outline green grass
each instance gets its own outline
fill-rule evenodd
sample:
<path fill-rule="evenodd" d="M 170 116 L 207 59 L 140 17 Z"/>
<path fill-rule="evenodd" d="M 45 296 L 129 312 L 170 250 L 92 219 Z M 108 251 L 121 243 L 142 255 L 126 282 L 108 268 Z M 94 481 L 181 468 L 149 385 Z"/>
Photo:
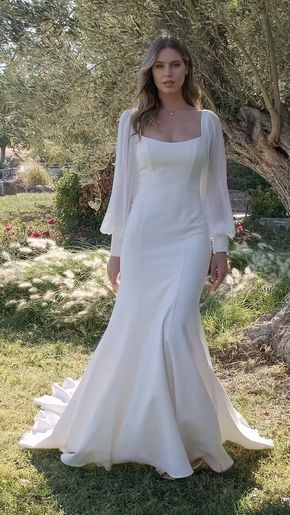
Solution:
<path fill-rule="evenodd" d="M 54 215 L 54 209 L 53 202 L 56 194 L 54 193 L 19 193 L 15 195 L 5 196 L 0 198 L 0 224 L 4 225 L 16 219 L 20 219 L 25 222 L 29 222 L 35 220 L 48 218 Z"/>
<path fill-rule="evenodd" d="M 205 296 L 202 316 L 216 373 L 236 409 L 265 436 L 274 440 L 276 447 L 272 450 L 251 451 L 227 441 L 224 445 L 234 461 L 234 465 L 223 474 L 217 474 L 205 465 L 189 477 L 171 482 L 162 482 L 152 467 L 133 463 L 114 465 L 110 472 L 92 465 L 79 468 L 71 468 L 62 464 L 57 450 L 24 450 L 18 447 L 18 442 L 24 432 L 29 429 L 39 408 L 33 402 L 33 397 L 50 393 L 52 382 L 62 382 L 67 375 L 77 380 L 82 374 L 98 341 L 93 345 L 84 326 L 82 331 L 60 333 L 44 322 L 41 331 L 34 322 L 26 325 L 20 318 L 18 324 L 13 324 L 6 311 L 0 332 L 1 437 L 0 442 L 0 513 L 4 515 L 22 515 L 151 514 L 244 515 L 248 514 L 281 515 L 290 513 L 289 463 L 287 436 L 289 432 L 290 409 L 288 400 L 289 382 L 285 365 L 274 357 L 270 359 L 254 345 L 250 348 L 242 336 L 242 329 L 263 313 L 277 308 L 287 289 L 287 283 L 268 290 L 264 287 L 265 281 L 250 280 L 251 290 L 227 296 Z M 15 217 L 23 217 L 27 222 L 44 216 L 53 216 L 52 194 L 23 194 L 0 199 L 0 222 L 5 224 Z M 108 317 L 112 304 L 108 303 L 106 307 Z"/>
<path fill-rule="evenodd" d="M 2 515 L 37 514 L 79 514 L 106 513 L 111 514 L 136 513 L 221 514 L 242 514 L 249 513 L 278 514 L 289 513 L 289 505 L 282 498 L 287 498 L 290 485 L 287 476 L 287 426 L 290 414 L 286 399 L 287 381 L 284 366 L 276 363 L 271 366 L 257 363 L 248 369 L 245 364 L 218 364 L 216 372 L 238 410 L 266 436 L 274 439 L 276 446 L 273 450 L 249 451 L 227 441 L 224 446 L 234 460 L 234 465 L 223 474 L 214 473 L 206 465 L 187 478 L 170 483 L 160 481 L 152 467 L 146 465 L 130 464 L 114 465 L 110 472 L 91 465 L 81 468 L 69 468 L 60 462 L 59 451 L 36 450 L 32 451 L 18 448 L 18 440 L 31 425 L 38 408 L 32 401 L 33 397 L 50 392 L 52 382 L 62 382 L 65 377 L 79 378 L 88 363 L 91 353 L 84 344 L 72 344 L 66 341 L 35 340 L 33 332 L 17 332 L 2 332 L 0 340 L 1 346 L 1 378 L 2 406 L 1 451 L 0 455 L 2 494 L 0 509 Z"/>

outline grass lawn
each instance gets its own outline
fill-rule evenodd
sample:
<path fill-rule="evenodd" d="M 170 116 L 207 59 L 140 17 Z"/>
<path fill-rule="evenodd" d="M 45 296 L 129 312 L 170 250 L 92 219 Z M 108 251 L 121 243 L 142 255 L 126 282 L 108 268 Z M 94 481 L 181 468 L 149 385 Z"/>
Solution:
<path fill-rule="evenodd" d="M 32 402 L 33 397 L 50 392 L 52 382 L 62 382 L 67 375 L 76 378 L 81 375 L 90 357 L 90 351 L 82 344 L 77 345 L 66 341 L 33 340 L 33 332 L 1 334 L 1 387 L 2 397 L 1 478 L 2 498 L 0 508 L 1 514 L 60 514 L 127 513 L 162 514 L 167 513 L 192 514 L 242 514 L 251 513 L 278 514 L 289 513 L 289 473 L 287 477 L 287 428 L 290 412 L 287 400 L 287 379 L 283 364 L 276 364 L 271 366 L 254 360 L 250 363 L 237 360 L 234 365 L 223 363 L 216 364 L 216 372 L 234 404 L 249 421 L 267 436 L 274 439 L 277 448 L 271 450 L 249 451 L 227 441 L 224 446 L 234 460 L 234 465 L 223 474 L 217 474 L 204 465 L 190 477 L 172 482 L 162 482 L 157 476 L 153 468 L 146 465 L 130 464 L 115 465 L 110 472 L 90 465 L 82 468 L 71 468 L 62 464 L 57 450 L 48 451 L 44 450 L 32 451 L 19 449 L 17 443 L 23 432 L 30 427 L 38 407 Z"/>
<path fill-rule="evenodd" d="M 28 222 L 40 219 L 46 219 L 53 215 L 53 200 L 55 197 L 55 192 L 51 193 L 21 193 L 14 195 L 0 197 L 0 224 L 4 225 L 16 219 L 20 219 L 24 222 Z"/>
<path fill-rule="evenodd" d="M 49 328 L 41 333 L 33 325 L 23 330 L 5 324 L 0 331 L 1 432 L 0 449 L 0 513 L 4 515 L 24 515 L 147 514 L 192 514 L 203 515 L 290 514 L 290 504 L 289 455 L 287 437 L 289 433 L 290 408 L 288 399 L 289 383 L 285 365 L 278 361 L 272 361 L 255 349 L 249 350 L 243 341 L 230 353 L 221 353 L 221 346 L 216 347 L 214 335 L 210 330 L 211 322 L 207 313 L 206 324 L 215 371 L 235 407 L 265 436 L 274 440 L 275 448 L 270 450 L 251 451 L 227 441 L 224 445 L 234 461 L 234 465 L 223 474 L 214 473 L 206 464 L 189 477 L 171 482 L 161 481 L 153 468 L 147 465 L 131 464 L 114 465 L 111 471 L 91 465 L 80 468 L 70 468 L 61 463 L 58 450 L 44 450 L 32 451 L 19 449 L 18 442 L 23 433 L 31 427 L 34 416 L 39 408 L 33 402 L 34 397 L 50 393 L 52 382 L 61 382 L 69 376 L 75 379 L 81 376 L 93 351 L 92 346 L 87 344 L 85 334 L 77 338 L 69 337 L 57 340 L 54 333 L 49 337 Z M 6 224 L 14 218 L 24 216 L 26 221 L 54 215 L 51 194 L 33 194 L 0 199 L 0 222 Z M 227 347 L 234 336 L 234 318 L 231 326 L 227 328 Z M 241 316 L 241 320 L 247 320 L 247 316 Z"/>

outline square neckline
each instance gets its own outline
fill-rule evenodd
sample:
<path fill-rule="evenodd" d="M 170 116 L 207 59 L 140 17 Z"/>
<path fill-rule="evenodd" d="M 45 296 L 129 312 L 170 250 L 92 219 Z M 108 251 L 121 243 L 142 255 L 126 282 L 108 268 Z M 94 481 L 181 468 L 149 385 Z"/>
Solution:
<path fill-rule="evenodd" d="M 142 135 L 141 138 L 142 138 L 153 141 L 169 144 L 185 143 L 194 141 L 195 140 L 201 139 L 203 135 L 203 114 L 204 110 L 201 110 L 200 129 L 201 134 L 198 136 L 197 137 L 185 140 L 175 141 L 167 141 L 154 138 L 152 138 Z"/>

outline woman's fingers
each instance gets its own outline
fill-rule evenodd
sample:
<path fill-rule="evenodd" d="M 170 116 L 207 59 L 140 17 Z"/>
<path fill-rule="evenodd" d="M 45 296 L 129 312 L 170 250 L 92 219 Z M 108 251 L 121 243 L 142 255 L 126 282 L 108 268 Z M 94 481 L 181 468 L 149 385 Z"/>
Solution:
<path fill-rule="evenodd" d="M 120 258 L 116 256 L 111 256 L 107 265 L 107 274 L 110 281 L 113 289 L 115 290 L 119 287 L 119 283 L 117 280 L 118 275 L 120 272 Z"/>
<path fill-rule="evenodd" d="M 212 286 L 211 291 L 216 291 L 220 284 L 222 283 L 228 272 L 227 256 L 227 252 L 220 252 L 222 253 L 217 253 L 213 256 L 211 270 L 211 282 Z"/>
<path fill-rule="evenodd" d="M 218 278 L 214 281 L 212 283 L 212 291 L 215 291 L 223 281 L 226 275 L 227 274 L 220 273 L 219 275 L 218 273 Z"/>

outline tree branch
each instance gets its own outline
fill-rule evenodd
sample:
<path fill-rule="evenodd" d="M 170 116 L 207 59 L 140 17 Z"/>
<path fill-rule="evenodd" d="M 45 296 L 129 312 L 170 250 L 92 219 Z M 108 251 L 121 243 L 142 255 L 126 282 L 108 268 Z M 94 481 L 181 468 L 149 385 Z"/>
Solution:
<path fill-rule="evenodd" d="M 271 74 L 273 83 L 273 87 L 275 106 L 272 114 L 271 112 L 272 128 L 271 133 L 269 136 L 269 140 L 273 142 L 278 142 L 280 137 L 281 125 L 281 103 L 279 85 L 277 65 L 275 49 L 274 41 L 272 33 L 270 21 L 269 16 L 269 7 L 268 0 L 263 0 L 262 14 L 263 20 L 263 26 L 269 50 L 270 58 Z"/>

